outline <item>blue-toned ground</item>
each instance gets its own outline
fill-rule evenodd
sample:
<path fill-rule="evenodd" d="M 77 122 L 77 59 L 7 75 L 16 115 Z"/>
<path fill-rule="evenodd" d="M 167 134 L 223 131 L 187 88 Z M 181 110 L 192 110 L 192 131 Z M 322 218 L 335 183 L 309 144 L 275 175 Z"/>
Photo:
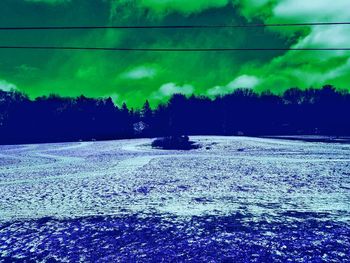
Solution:
<path fill-rule="evenodd" d="M 200 142 L 204 147 L 190 151 L 163 151 L 150 148 L 150 139 L 101 142 L 92 142 L 12 146 L 0 146 L 0 261 L 83 262 L 171 262 L 350 262 L 350 144 L 339 144 L 239 137 L 194 137 L 190 139 Z"/>

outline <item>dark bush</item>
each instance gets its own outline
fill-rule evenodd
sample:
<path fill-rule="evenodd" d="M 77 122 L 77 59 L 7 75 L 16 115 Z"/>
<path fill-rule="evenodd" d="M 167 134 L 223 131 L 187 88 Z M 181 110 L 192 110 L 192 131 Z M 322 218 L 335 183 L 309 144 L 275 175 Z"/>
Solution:
<path fill-rule="evenodd" d="M 152 147 L 167 150 L 185 150 L 198 149 L 200 146 L 194 142 L 189 140 L 189 136 L 170 136 L 166 137 L 160 138 L 155 139 L 152 143 Z"/>

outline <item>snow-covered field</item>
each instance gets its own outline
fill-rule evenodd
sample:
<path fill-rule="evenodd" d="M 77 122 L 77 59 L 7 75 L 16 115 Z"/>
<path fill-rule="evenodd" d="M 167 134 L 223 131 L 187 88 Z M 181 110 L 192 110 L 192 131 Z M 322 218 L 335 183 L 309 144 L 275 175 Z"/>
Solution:
<path fill-rule="evenodd" d="M 144 262 L 158 260 L 221 262 L 259 262 L 264 261 L 295 262 L 350 262 L 350 144 L 314 143 L 309 142 L 241 137 L 198 137 L 191 137 L 204 147 L 190 151 L 167 151 L 151 149 L 149 139 L 12 146 L 0 146 L 0 260 L 59 260 L 69 262 L 108 262 L 121 261 Z"/>

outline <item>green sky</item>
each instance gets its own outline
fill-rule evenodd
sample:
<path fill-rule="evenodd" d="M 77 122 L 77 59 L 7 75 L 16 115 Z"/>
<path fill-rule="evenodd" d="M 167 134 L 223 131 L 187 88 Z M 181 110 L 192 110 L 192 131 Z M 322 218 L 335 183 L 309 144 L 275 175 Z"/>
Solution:
<path fill-rule="evenodd" d="M 77 96 L 82 94 L 92 97 L 112 97 L 118 105 L 124 101 L 129 105 L 139 107 L 147 98 L 154 105 L 165 100 L 175 93 L 205 95 L 211 97 L 232 92 L 235 88 L 251 88 L 259 91 L 268 90 L 279 93 L 290 87 L 306 88 L 332 84 L 342 89 L 350 89 L 350 53 L 345 51 L 300 51 L 278 52 L 274 51 L 262 52 L 188 53 L 170 52 L 164 53 L 136 52 L 18 50 L 0 50 L 0 90 L 16 89 L 24 92 L 33 98 L 54 93 L 65 96 Z M 0 27 L 27 26 L 171 25 L 302 22 L 350 21 L 350 4 L 347 0 L 155 0 L 0 0 Z M 51 31 L 0 31 L 0 45 L 85 46 L 149 48 L 153 47 L 172 48 L 216 48 L 319 47 L 350 47 L 350 26 L 319 26 L 317 27 L 282 28 L 218 29 L 186 29 Z"/>

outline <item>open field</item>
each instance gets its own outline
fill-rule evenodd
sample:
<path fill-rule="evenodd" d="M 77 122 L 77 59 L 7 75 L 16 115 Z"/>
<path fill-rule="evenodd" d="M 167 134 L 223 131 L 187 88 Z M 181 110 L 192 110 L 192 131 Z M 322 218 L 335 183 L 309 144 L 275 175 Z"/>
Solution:
<path fill-rule="evenodd" d="M 167 151 L 151 149 L 149 139 L 12 146 L 0 146 L 0 260 L 51 260 L 93 262 L 131 261 L 136 262 L 182 260 L 210 262 L 259 262 L 263 261 L 290 262 L 350 262 L 350 144 L 341 144 L 241 137 L 219 137 L 199 136 L 190 138 L 199 142 L 204 147 L 190 151 Z"/>

